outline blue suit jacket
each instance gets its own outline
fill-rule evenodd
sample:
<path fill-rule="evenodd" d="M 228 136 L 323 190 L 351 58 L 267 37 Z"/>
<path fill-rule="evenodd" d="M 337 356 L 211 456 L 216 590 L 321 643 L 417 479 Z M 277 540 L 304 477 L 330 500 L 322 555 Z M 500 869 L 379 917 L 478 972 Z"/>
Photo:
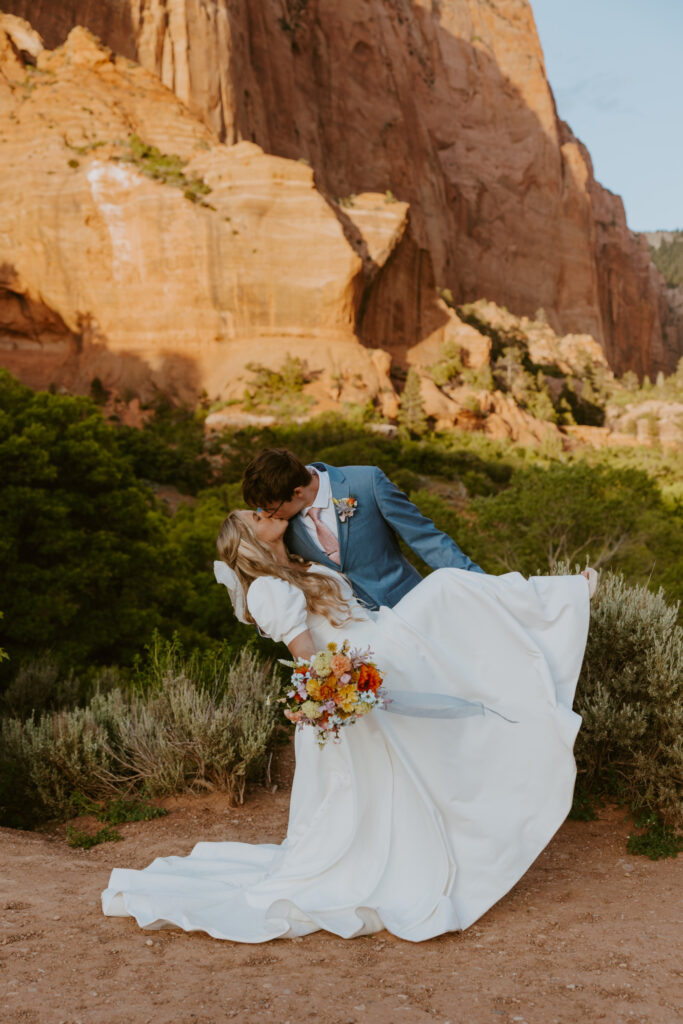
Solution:
<path fill-rule="evenodd" d="M 321 463 L 312 463 L 316 468 L 328 470 L 333 498 L 353 497 L 359 502 L 355 513 L 343 522 L 337 521 L 341 563 L 338 567 L 315 544 L 298 515 L 291 520 L 285 536 L 285 542 L 290 550 L 308 560 L 322 563 L 344 572 L 351 582 L 357 597 L 371 607 L 393 606 L 420 581 L 421 576 L 400 551 L 398 535 L 432 568 L 453 567 L 482 572 L 481 568 L 471 561 L 451 538 L 439 531 L 431 520 L 422 515 L 415 505 L 386 476 L 378 467 L 360 466 L 337 468 Z"/>

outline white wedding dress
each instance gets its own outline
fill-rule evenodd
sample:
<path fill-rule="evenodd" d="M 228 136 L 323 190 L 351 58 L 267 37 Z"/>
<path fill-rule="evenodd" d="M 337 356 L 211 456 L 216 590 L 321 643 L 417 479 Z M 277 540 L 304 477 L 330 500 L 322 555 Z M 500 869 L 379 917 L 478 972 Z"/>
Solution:
<path fill-rule="evenodd" d="M 319 615 L 307 614 L 302 592 L 272 576 L 258 579 L 249 590 L 248 607 L 261 629 L 274 639 L 289 641 L 308 627 L 318 649 L 347 637 L 354 647 L 371 647 L 389 693 L 400 691 L 396 714 L 378 709 L 341 731 L 341 740 L 319 749 L 313 729 L 305 728 L 296 733 L 296 763 L 287 836 L 281 845 L 200 841 L 189 856 L 159 858 L 142 871 L 115 868 L 102 898 L 105 915 L 134 917 L 142 928 L 174 927 L 204 931 L 217 938 L 255 943 L 324 929 L 345 938 L 386 930 L 413 942 L 469 926 L 515 885 L 563 822 L 571 806 L 575 774 L 572 747 L 581 721 L 571 706 L 584 651 L 589 619 L 588 585 L 582 576 L 522 578 L 517 572 L 497 577 L 456 569 L 441 569 L 428 576 L 395 606 L 370 613 L 353 601 L 356 619 L 337 629 Z M 340 577 L 346 595 L 353 600 L 348 584 Z M 311 571 L 331 572 L 317 565 Z"/>

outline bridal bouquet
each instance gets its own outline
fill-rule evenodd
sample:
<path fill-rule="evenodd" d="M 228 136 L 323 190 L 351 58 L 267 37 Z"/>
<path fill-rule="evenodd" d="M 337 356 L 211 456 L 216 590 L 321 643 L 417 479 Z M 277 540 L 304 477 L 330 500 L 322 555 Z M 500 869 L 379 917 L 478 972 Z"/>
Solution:
<path fill-rule="evenodd" d="M 333 642 L 310 659 L 280 662 L 293 670 L 279 701 L 285 705 L 284 715 L 299 728 L 308 725 L 316 727 L 319 746 L 323 747 L 330 736 L 338 740 L 341 727 L 352 723 L 378 706 L 384 706 L 385 697 L 381 689 L 383 677 L 376 665 L 371 661 L 372 653 L 369 648 L 365 651 L 352 650 L 347 639 L 339 647 Z"/>

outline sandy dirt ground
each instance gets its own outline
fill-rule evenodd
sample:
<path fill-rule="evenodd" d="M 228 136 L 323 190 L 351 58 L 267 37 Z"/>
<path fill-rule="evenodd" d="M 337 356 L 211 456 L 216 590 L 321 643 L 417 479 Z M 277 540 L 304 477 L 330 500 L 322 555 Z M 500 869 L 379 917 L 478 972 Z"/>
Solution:
<path fill-rule="evenodd" d="M 162 819 L 119 826 L 125 841 L 79 852 L 66 846 L 63 827 L 43 834 L 0 829 L 0 1020 L 5 1024 L 212 1024 L 216 1022 L 305 1024 L 448 1024 L 676 1024 L 682 1020 L 681 905 L 683 858 L 656 862 L 624 852 L 629 826 L 621 809 L 607 808 L 596 823 L 567 822 L 515 889 L 467 931 L 412 945 L 385 933 L 348 941 L 320 932 L 304 938 L 251 946 L 218 941 L 200 933 L 142 932 L 132 919 L 104 918 L 99 897 L 113 866 L 143 867 L 156 856 L 188 854 L 197 840 L 280 841 L 286 828 L 289 792 L 282 783 L 276 792 L 254 791 L 242 807 L 231 807 L 223 795 L 187 796 L 164 801 L 170 813 Z"/>

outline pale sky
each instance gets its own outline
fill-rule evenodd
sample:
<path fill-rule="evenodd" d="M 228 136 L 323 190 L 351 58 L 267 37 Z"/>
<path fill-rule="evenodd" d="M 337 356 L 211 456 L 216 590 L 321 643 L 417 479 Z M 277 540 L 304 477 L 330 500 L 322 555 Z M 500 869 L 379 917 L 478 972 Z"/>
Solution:
<path fill-rule="evenodd" d="M 683 0 L 531 0 L 545 58 L 547 71 L 560 115 L 591 152 L 597 180 L 624 200 L 628 225 L 632 230 L 683 229 Z"/>

